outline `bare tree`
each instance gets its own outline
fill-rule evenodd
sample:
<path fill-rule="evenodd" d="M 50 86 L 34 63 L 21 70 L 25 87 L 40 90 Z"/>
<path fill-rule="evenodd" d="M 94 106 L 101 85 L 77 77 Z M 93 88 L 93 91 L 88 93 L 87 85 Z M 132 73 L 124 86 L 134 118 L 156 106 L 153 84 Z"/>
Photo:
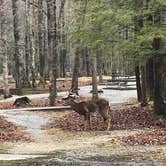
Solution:
<path fill-rule="evenodd" d="M 97 75 L 96 66 L 97 68 L 96 56 L 94 56 L 92 60 L 92 96 L 93 100 L 97 100 L 98 98 L 98 94 L 97 79 Z"/>
<path fill-rule="evenodd" d="M 43 7 L 43 1 L 39 0 L 38 1 L 38 38 L 39 46 L 38 44 L 39 50 L 39 59 L 40 65 L 39 70 L 42 83 L 44 80 L 43 81 L 44 77 L 45 63 L 44 47 L 44 24 L 43 26 L 44 22 Z"/>
<path fill-rule="evenodd" d="M 56 12 L 57 12 L 56 0 L 47 0 L 47 6 L 48 24 L 48 47 L 50 51 L 51 63 L 51 79 L 50 90 L 50 94 L 49 98 L 50 100 L 50 104 L 52 107 L 55 103 L 55 99 L 57 95 L 57 89 L 56 85 L 57 81 L 58 67 L 58 62 L 57 45 L 57 16 Z"/>
<path fill-rule="evenodd" d="M 20 90 L 23 86 L 23 71 L 24 73 L 23 68 L 24 67 L 22 62 L 21 59 L 22 57 L 23 59 L 23 55 L 22 46 L 23 46 L 21 38 L 21 31 L 19 23 L 20 23 L 19 14 L 19 9 L 18 11 L 19 7 L 18 8 L 19 4 L 19 0 L 12 0 L 12 5 L 13 17 L 13 21 L 14 37 L 14 60 L 15 66 L 14 75 L 16 83 L 16 87 Z"/>
<path fill-rule="evenodd" d="M 8 49 L 7 44 L 8 46 L 7 39 L 7 31 L 6 26 L 7 28 L 7 22 L 4 11 L 0 11 L 0 31 L 1 29 L 0 33 L 1 31 L 0 36 L 1 45 L 3 56 L 3 73 L 4 89 L 4 97 L 6 98 L 10 96 L 8 81 Z M 4 2 L 3 0 L 0 0 L 0 7 L 2 7 L 3 6 L 4 8 Z"/>

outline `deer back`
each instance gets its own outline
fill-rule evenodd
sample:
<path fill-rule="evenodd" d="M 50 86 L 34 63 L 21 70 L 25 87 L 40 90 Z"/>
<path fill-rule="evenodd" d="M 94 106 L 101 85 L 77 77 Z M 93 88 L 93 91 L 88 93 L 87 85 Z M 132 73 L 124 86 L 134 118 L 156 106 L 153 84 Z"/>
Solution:
<path fill-rule="evenodd" d="M 94 101 L 90 100 L 88 101 L 86 101 L 87 107 L 89 111 L 90 112 L 94 112 L 99 111 L 99 107 L 98 106 Z"/>
<path fill-rule="evenodd" d="M 89 111 L 88 108 L 87 102 L 83 101 L 81 102 L 77 102 L 74 100 L 69 100 L 68 103 L 74 111 L 75 111 L 81 115 L 86 115 L 88 112 Z"/>

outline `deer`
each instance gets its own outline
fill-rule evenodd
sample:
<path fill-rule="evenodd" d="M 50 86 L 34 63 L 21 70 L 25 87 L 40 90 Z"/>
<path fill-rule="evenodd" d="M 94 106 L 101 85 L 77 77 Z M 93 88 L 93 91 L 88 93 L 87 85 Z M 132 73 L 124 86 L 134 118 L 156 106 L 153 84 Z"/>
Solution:
<path fill-rule="evenodd" d="M 78 102 L 77 103 L 76 98 L 74 95 L 70 95 L 69 93 L 68 97 L 64 98 L 65 102 L 66 101 L 65 105 L 70 105 L 72 109 L 80 115 L 84 116 L 84 130 L 90 129 L 91 125 L 91 114 L 94 112 L 98 112 L 102 117 L 105 123 L 107 123 L 107 130 L 109 130 L 111 126 L 109 117 L 108 116 L 109 110 L 110 112 L 109 102 L 107 100 L 103 99 L 98 99 L 94 101 L 92 100 Z"/>

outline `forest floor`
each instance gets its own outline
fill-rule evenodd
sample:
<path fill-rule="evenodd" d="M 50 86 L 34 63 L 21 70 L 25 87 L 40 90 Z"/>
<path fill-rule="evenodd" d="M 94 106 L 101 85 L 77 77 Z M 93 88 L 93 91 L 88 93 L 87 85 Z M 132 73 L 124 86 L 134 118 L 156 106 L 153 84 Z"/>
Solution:
<path fill-rule="evenodd" d="M 126 103 L 135 105 L 118 104 L 118 103 L 111 104 L 111 110 L 110 115 L 112 127 L 110 131 L 105 131 L 106 127 L 98 114 L 93 114 L 91 131 L 83 131 L 83 119 L 76 113 L 71 110 L 66 110 L 55 112 L 51 111 L 47 112 L 37 111 L 33 112 L 23 111 L 16 111 L 8 110 L 6 109 L 16 108 L 13 104 L 14 100 L 20 96 L 14 96 L 8 99 L 0 100 L 0 155 L 1 165 L 16 166 L 20 164 L 29 166 L 30 165 L 88 165 L 92 166 L 123 165 L 166 165 L 166 119 L 160 116 L 156 116 L 151 108 L 140 108 L 133 96 L 135 96 L 135 92 L 130 92 L 124 93 L 112 91 L 108 93 L 108 91 L 104 91 L 104 94 L 107 99 L 111 98 L 110 102 L 121 101 L 123 102 L 130 101 Z M 32 100 L 32 105 L 29 107 L 44 106 L 49 106 L 48 94 L 35 94 L 27 96 Z M 91 95 L 87 86 L 81 89 L 82 95 L 86 94 Z M 89 85 L 90 81 L 81 77 L 82 81 L 81 85 Z M 57 105 L 62 105 L 63 103 L 60 96 L 57 100 Z M 62 97 L 68 93 L 60 92 Z M 65 89 L 67 85 L 60 84 Z M 131 99 L 126 100 L 127 96 Z M 82 99 L 87 99 L 87 97 L 83 97 Z"/>
<path fill-rule="evenodd" d="M 111 106 L 112 127 L 111 131 L 105 131 L 105 127 L 100 117 L 96 114 L 92 117 L 93 121 L 93 126 L 91 131 L 83 131 L 83 120 L 79 115 L 72 111 L 46 112 L 4 112 L 0 113 L 8 120 L 24 127 L 20 130 L 30 134 L 30 139 L 26 140 L 19 140 L 14 142 L 6 141 L 1 142 L 1 151 L 0 158 L 2 165 L 17 165 L 21 163 L 25 165 L 32 165 L 35 163 L 39 164 L 66 165 L 111 165 L 115 164 L 124 165 L 135 165 L 139 164 L 144 165 L 165 165 L 166 161 L 166 120 L 162 117 L 157 117 L 149 110 L 142 109 L 137 106 L 128 106 L 115 104 Z"/>

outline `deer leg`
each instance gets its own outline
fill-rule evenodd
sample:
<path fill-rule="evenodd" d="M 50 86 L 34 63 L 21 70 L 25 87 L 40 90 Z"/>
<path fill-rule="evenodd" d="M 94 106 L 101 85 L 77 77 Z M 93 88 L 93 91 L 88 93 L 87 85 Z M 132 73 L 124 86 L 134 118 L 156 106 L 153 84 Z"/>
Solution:
<path fill-rule="evenodd" d="M 107 129 L 107 131 L 111 128 L 111 124 L 110 121 L 111 123 L 109 116 L 109 112 L 110 108 L 108 106 L 107 108 L 100 110 L 99 111 L 99 112 L 103 118 L 105 123 L 106 123 L 107 127 L 106 131 Z"/>
<path fill-rule="evenodd" d="M 86 130 L 90 128 L 90 113 L 87 107 L 84 107 L 85 115 L 84 113 L 85 121 L 84 126 L 84 130 Z"/>
<path fill-rule="evenodd" d="M 88 128 L 89 131 L 91 128 L 91 121 L 90 114 L 89 112 L 87 116 L 88 120 L 87 118 Z"/>
<path fill-rule="evenodd" d="M 108 117 L 107 122 L 107 131 L 109 131 L 111 127 L 111 121 Z"/>
<path fill-rule="evenodd" d="M 106 122 L 107 128 L 108 131 L 110 128 L 110 122 L 108 114 L 108 109 L 100 109 L 99 112 L 102 117 L 104 121 L 105 124 Z"/>
<path fill-rule="evenodd" d="M 86 113 L 85 117 L 84 128 L 85 132 L 87 130 L 90 130 L 90 113 Z"/>
<path fill-rule="evenodd" d="M 87 120 L 88 118 L 87 117 L 87 113 L 84 117 L 84 131 L 86 131 L 88 126 Z"/>
<path fill-rule="evenodd" d="M 108 116 L 107 123 L 107 131 L 110 130 L 111 126 L 111 120 L 109 116 L 110 106 L 107 110 L 107 118 Z"/>
<path fill-rule="evenodd" d="M 88 126 L 87 121 L 88 120 L 85 120 L 84 125 L 84 131 L 87 131 Z"/>

